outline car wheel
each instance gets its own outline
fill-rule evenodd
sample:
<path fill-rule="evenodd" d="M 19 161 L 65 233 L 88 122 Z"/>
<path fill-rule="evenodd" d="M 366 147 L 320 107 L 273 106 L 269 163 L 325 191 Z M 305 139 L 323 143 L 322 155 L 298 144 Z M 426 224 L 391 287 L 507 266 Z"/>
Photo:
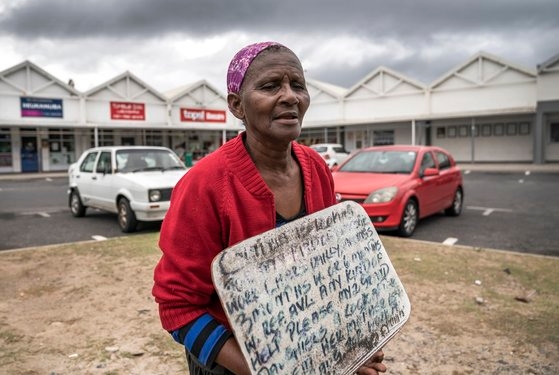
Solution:
<path fill-rule="evenodd" d="M 131 209 L 129 201 L 125 198 L 121 198 L 118 202 L 118 219 L 119 225 L 123 233 L 130 233 L 135 231 L 138 223 L 135 215 L 132 209 Z"/>
<path fill-rule="evenodd" d="M 411 199 L 406 202 L 399 228 L 398 229 L 398 234 L 403 237 L 410 237 L 415 230 L 418 222 L 418 207 L 416 201 Z"/>
<path fill-rule="evenodd" d="M 461 188 L 458 188 L 455 193 L 452 205 L 448 208 L 445 210 L 445 214 L 449 215 L 450 216 L 458 216 L 461 214 L 463 206 L 463 193 Z"/>
<path fill-rule="evenodd" d="M 70 200 L 70 208 L 71 212 L 74 217 L 81 217 L 85 216 L 86 210 L 87 207 L 82 204 L 81 198 L 77 190 L 73 190 L 71 193 Z"/>

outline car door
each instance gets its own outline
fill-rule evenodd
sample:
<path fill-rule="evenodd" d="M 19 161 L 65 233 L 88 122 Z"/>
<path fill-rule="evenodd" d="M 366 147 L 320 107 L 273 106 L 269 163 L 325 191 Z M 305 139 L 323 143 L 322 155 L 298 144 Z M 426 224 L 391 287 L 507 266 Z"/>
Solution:
<path fill-rule="evenodd" d="M 425 170 L 429 168 L 436 168 L 436 164 L 434 156 L 430 151 L 425 151 L 421 157 L 421 163 L 419 172 L 421 180 L 416 189 L 419 202 L 420 215 L 423 217 L 431 214 L 437 211 L 440 189 L 440 181 L 438 175 L 432 176 L 424 176 Z"/>
<path fill-rule="evenodd" d="M 73 183 L 77 188 L 84 205 L 88 206 L 92 204 L 96 187 L 95 182 L 96 178 L 95 173 L 95 168 L 96 162 L 99 152 L 97 151 L 90 151 L 85 157 L 79 166 L 79 169 L 73 177 Z"/>
<path fill-rule="evenodd" d="M 114 212 L 116 211 L 115 194 L 116 190 L 115 183 L 114 165 L 112 159 L 111 151 L 102 151 L 98 157 L 93 178 L 92 178 L 95 191 L 93 199 L 97 207 Z"/>
<path fill-rule="evenodd" d="M 440 193 L 439 199 L 437 202 L 438 207 L 437 211 L 439 211 L 449 207 L 451 205 L 454 198 L 456 187 L 456 172 L 451 168 L 451 164 L 448 156 L 444 152 L 435 150 L 435 154 L 439 170 L 440 189 Z"/>

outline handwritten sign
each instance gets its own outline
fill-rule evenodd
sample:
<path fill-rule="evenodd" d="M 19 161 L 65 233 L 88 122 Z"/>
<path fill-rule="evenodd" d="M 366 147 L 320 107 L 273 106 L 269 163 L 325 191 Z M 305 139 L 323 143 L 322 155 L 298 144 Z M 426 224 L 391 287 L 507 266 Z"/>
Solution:
<path fill-rule="evenodd" d="M 368 216 L 360 205 L 349 200 L 244 241 L 220 253 L 212 263 L 212 276 L 218 294 L 252 374 L 289 374 L 293 375 L 312 374 L 351 374 L 394 335 L 409 318 L 411 306 L 408 297 Z"/>

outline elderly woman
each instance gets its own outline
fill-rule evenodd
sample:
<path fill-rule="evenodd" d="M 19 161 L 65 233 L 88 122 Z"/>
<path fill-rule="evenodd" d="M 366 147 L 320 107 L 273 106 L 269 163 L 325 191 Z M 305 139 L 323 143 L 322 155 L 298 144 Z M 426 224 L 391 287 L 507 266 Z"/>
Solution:
<path fill-rule="evenodd" d="M 326 164 L 317 153 L 295 141 L 300 134 L 304 115 L 310 104 L 310 100 L 301 63 L 292 51 L 279 43 L 266 42 L 249 45 L 238 52 L 230 63 L 227 76 L 228 102 L 230 111 L 245 124 L 246 130 L 197 163 L 175 187 L 170 208 L 162 225 L 159 244 L 163 254 L 155 270 L 153 293 L 158 304 L 162 326 L 180 343 L 185 345 L 190 374 L 251 374 L 230 327 L 212 282 L 211 273 L 211 262 L 218 253 L 226 248 L 303 216 L 335 204 L 332 176 Z M 358 370 L 358 374 L 374 374 L 387 370 L 382 363 L 383 354 L 381 350 Z"/>

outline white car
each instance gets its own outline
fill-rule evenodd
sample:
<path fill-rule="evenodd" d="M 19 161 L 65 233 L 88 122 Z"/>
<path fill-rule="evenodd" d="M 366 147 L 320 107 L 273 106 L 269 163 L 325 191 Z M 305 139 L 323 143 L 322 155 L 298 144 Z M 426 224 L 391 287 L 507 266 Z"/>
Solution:
<path fill-rule="evenodd" d="M 344 162 L 349 156 L 349 154 L 341 144 L 334 144 L 325 143 L 321 144 L 316 144 L 309 146 L 321 155 L 331 169 L 336 166 Z"/>
<path fill-rule="evenodd" d="M 85 217 L 87 207 L 91 207 L 118 214 L 118 222 L 122 231 L 126 233 L 135 231 L 139 221 L 162 221 L 169 207 L 171 194 L 175 185 L 188 170 L 176 154 L 170 149 L 163 147 L 141 146 L 108 146 L 89 149 L 81 155 L 78 161 L 70 166 L 68 171 L 69 181 L 68 195 L 71 213 L 76 217 Z"/>

